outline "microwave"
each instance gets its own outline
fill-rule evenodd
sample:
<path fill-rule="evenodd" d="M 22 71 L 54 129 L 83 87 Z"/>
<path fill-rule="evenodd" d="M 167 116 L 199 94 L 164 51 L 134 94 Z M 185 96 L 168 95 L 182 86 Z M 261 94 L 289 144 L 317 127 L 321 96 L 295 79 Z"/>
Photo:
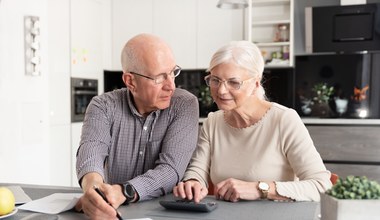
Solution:
<path fill-rule="evenodd" d="M 306 52 L 310 53 L 323 52 L 346 52 L 369 51 L 380 51 L 380 3 L 376 3 L 372 4 L 337 6 L 309 7 L 305 8 L 305 42 Z"/>

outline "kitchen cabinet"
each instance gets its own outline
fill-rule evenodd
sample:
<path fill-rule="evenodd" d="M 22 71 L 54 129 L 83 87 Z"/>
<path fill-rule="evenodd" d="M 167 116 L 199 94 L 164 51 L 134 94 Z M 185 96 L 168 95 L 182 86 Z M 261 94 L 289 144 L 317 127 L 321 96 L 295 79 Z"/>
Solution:
<path fill-rule="evenodd" d="M 112 0 L 112 16 L 111 14 L 112 20 L 112 39 L 111 43 L 112 53 L 112 68 L 109 69 L 118 70 L 122 70 L 121 65 L 121 53 L 122 49 L 127 41 L 134 36 L 140 33 L 152 33 L 153 29 L 153 0 Z"/>
<path fill-rule="evenodd" d="M 71 153 L 72 151 L 71 158 L 71 164 L 72 170 L 71 175 L 71 186 L 75 187 L 79 187 L 79 185 L 76 173 L 76 154 L 79 147 L 80 140 L 82 127 L 83 126 L 83 122 L 76 122 L 71 124 Z"/>
<path fill-rule="evenodd" d="M 282 66 L 280 67 L 288 66 L 286 67 L 293 66 L 293 43 L 294 39 L 293 34 L 294 25 L 293 24 L 294 16 L 293 7 L 293 0 L 249 0 L 248 12 L 246 18 L 246 36 L 247 40 L 254 42 L 261 50 L 266 62 L 266 66 Z"/>
<path fill-rule="evenodd" d="M 187 1 L 169 0 L 161 0 L 159 1 L 153 1 L 153 33 L 159 36 L 169 43 L 169 44 L 172 49 L 178 65 L 184 68 L 191 68 L 196 66 L 197 38 L 196 39 L 197 21 L 197 1 L 193 1 L 185 0 Z"/>
<path fill-rule="evenodd" d="M 197 44 L 196 63 L 198 69 L 207 69 L 212 56 L 216 51 L 217 49 L 231 41 L 244 40 L 244 10 L 237 10 L 221 9 L 216 7 L 217 1 L 211 0 L 198 0 L 197 19 L 197 30 L 196 40 Z"/>
<path fill-rule="evenodd" d="M 70 0 L 48 0 L 48 15 L 49 19 L 47 19 L 49 32 L 48 44 L 49 56 L 49 93 L 48 91 L 50 109 L 49 110 L 50 121 L 49 134 L 50 140 L 49 144 L 50 172 L 50 185 L 71 186 L 71 144 L 70 140 L 71 136 L 70 129 L 70 52 L 70 27 L 69 23 L 70 7 Z"/>
<path fill-rule="evenodd" d="M 71 55 L 71 77 L 99 79 L 101 77 L 103 68 L 103 32 L 105 31 L 103 25 L 103 19 L 106 19 L 103 12 L 103 8 L 105 4 L 103 0 L 72 0 L 70 7 L 70 33 L 71 45 L 70 49 Z"/>
<path fill-rule="evenodd" d="M 363 123 L 362 119 L 352 119 L 353 123 L 340 124 L 338 119 L 334 120 L 334 124 L 326 124 L 331 120 L 327 119 L 320 119 L 318 124 L 305 124 L 313 140 L 315 145 L 323 160 L 327 168 L 332 172 L 337 174 L 341 177 L 345 177 L 349 175 L 367 176 L 368 178 L 376 180 L 380 182 L 380 136 L 378 135 L 380 132 L 380 121 L 368 119 L 368 124 Z M 355 122 L 361 122 L 359 124 Z"/>
<path fill-rule="evenodd" d="M 225 10 L 217 8 L 215 0 L 186 0 L 182 1 L 170 0 L 155 1 L 149 0 L 134 1 L 130 0 L 114 0 L 112 5 L 113 11 L 113 24 L 112 33 L 113 39 L 112 43 L 113 53 L 112 69 L 117 70 L 121 70 L 120 57 L 121 50 L 126 42 L 132 37 L 140 33 L 151 33 L 157 35 L 165 40 L 172 48 L 178 65 L 184 69 L 207 68 L 212 55 L 221 46 L 232 40 L 241 40 L 245 37 L 243 32 L 244 28 L 243 23 L 244 21 L 243 10 Z"/>

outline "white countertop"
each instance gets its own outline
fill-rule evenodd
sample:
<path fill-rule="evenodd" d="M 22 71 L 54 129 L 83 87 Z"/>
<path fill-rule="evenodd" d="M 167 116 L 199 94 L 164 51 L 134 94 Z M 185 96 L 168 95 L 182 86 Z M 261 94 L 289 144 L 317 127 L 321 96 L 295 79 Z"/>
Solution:
<path fill-rule="evenodd" d="M 380 125 L 380 119 L 358 119 L 340 118 L 302 118 L 302 120 L 306 125 L 310 124 L 325 125 Z M 207 118 L 199 118 L 199 123 L 201 124 Z"/>

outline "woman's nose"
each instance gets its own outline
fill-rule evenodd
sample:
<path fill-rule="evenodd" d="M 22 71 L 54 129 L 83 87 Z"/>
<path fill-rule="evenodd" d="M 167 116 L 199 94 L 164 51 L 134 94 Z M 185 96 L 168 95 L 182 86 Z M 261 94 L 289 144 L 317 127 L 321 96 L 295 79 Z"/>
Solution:
<path fill-rule="evenodd" d="M 223 94 L 227 92 L 228 91 L 226 81 L 221 81 L 219 87 L 218 88 L 218 92 L 219 94 Z"/>

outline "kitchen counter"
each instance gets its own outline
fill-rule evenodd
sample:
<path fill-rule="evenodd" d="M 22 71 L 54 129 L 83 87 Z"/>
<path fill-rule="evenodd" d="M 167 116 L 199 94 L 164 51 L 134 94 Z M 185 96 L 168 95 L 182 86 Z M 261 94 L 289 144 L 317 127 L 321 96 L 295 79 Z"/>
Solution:
<path fill-rule="evenodd" d="M 311 124 L 318 125 L 380 125 L 380 119 L 364 119 L 336 118 L 302 118 L 302 121 L 307 125 L 313 125 Z M 203 118 L 199 118 L 199 124 L 202 124 L 205 120 L 206 118 L 201 117 Z"/>

